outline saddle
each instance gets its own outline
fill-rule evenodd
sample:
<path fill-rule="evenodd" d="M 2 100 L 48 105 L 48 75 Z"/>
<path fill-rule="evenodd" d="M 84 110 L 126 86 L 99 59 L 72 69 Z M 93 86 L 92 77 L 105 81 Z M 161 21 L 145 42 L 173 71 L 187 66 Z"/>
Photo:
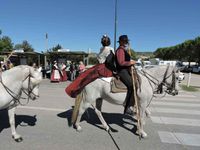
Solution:
<path fill-rule="evenodd" d="M 127 92 L 127 88 L 123 82 L 122 82 L 118 76 L 114 77 L 112 77 L 110 84 L 111 88 L 111 92 L 114 93 Z M 137 92 L 137 89 L 140 89 L 141 92 L 141 80 L 136 71 L 135 69 L 134 71 L 134 78 L 136 90 Z"/>
<path fill-rule="evenodd" d="M 111 92 L 114 93 L 127 92 L 127 88 L 124 84 L 119 78 L 113 77 L 112 78 L 110 83 L 111 87 Z"/>

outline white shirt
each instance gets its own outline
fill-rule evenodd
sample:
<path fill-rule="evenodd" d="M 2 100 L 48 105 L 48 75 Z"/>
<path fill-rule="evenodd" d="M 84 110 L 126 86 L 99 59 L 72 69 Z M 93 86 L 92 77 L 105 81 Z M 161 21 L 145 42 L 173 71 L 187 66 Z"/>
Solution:
<path fill-rule="evenodd" d="M 97 58 L 99 62 L 100 63 L 104 63 L 106 61 L 106 57 L 110 54 L 110 50 L 112 50 L 113 54 L 115 54 L 114 49 L 112 47 L 106 46 L 104 48 L 103 46 L 100 50 L 99 55 L 98 53 Z"/>

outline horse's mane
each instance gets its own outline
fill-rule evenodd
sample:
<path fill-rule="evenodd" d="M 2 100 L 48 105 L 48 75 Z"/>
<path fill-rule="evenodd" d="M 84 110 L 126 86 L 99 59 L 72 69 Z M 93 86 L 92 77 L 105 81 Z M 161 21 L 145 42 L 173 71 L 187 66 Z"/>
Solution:
<path fill-rule="evenodd" d="M 164 65 L 155 65 L 157 66 L 147 67 L 149 68 L 144 68 L 143 70 L 148 73 L 155 77 L 163 77 L 164 74 L 162 73 L 166 73 L 165 72 L 168 66 Z M 173 66 L 169 66 L 168 72 L 171 73 L 174 68 Z"/>
<path fill-rule="evenodd" d="M 9 74 L 18 70 L 19 69 L 24 70 L 22 69 L 29 68 L 33 68 L 31 66 L 25 65 L 18 65 L 20 66 L 16 66 L 10 69 L 3 72 L 3 74 Z M 13 74 L 12 73 L 12 75 L 13 75 Z"/>

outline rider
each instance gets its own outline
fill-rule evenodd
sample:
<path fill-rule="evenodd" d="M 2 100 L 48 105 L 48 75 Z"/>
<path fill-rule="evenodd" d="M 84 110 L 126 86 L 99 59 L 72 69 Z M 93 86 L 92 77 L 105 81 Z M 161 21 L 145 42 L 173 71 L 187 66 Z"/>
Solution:
<path fill-rule="evenodd" d="M 129 43 L 129 40 L 127 35 L 121 35 L 119 38 L 119 46 L 117 50 L 116 51 L 116 63 L 117 73 L 120 78 L 121 81 L 126 85 L 127 89 L 127 94 L 125 99 L 125 103 L 124 114 L 127 113 L 131 113 L 130 106 L 134 106 L 132 105 L 131 104 L 131 99 L 133 99 L 133 83 L 130 71 L 131 67 L 131 66 L 135 64 L 135 61 L 130 59 L 132 58 L 131 57 L 127 51 L 127 47 Z M 133 103 L 134 105 L 134 101 L 132 101 Z"/>
<path fill-rule="evenodd" d="M 110 39 L 107 35 L 104 35 L 101 39 L 102 48 L 101 48 L 97 58 L 99 62 L 100 63 L 86 70 L 79 75 L 65 90 L 67 94 L 73 98 L 77 98 L 76 97 L 82 90 L 85 86 L 95 80 L 100 77 L 112 77 L 113 75 L 113 73 L 111 69 L 107 67 L 106 63 L 105 65 L 106 59 L 110 54 L 114 54 L 114 52 L 113 48 L 109 46 L 111 44 Z"/>

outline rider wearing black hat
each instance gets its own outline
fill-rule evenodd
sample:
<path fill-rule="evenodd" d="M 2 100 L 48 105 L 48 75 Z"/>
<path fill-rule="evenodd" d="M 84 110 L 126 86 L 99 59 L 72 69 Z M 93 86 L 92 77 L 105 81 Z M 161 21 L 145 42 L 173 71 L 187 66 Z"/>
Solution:
<path fill-rule="evenodd" d="M 130 109 L 127 109 L 131 106 L 130 101 L 131 103 L 131 98 L 133 98 L 133 84 L 131 75 L 130 71 L 130 67 L 135 64 L 135 61 L 130 59 L 132 58 L 131 57 L 127 51 L 126 48 L 129 43 L 129 40 L 127 35 L 121 35 L 119 38 L 119 46 L 117 50 L 116 51 L 116 55 L 115 53 L 116 59 L 116 63 L 117 73 L 119 76 L 121 81 L 126 85 L 127 89 L 127 93 L 125 101 L 126 102 L 124 112 L 125 114 L 128 111 L 130 111 Z"/>

